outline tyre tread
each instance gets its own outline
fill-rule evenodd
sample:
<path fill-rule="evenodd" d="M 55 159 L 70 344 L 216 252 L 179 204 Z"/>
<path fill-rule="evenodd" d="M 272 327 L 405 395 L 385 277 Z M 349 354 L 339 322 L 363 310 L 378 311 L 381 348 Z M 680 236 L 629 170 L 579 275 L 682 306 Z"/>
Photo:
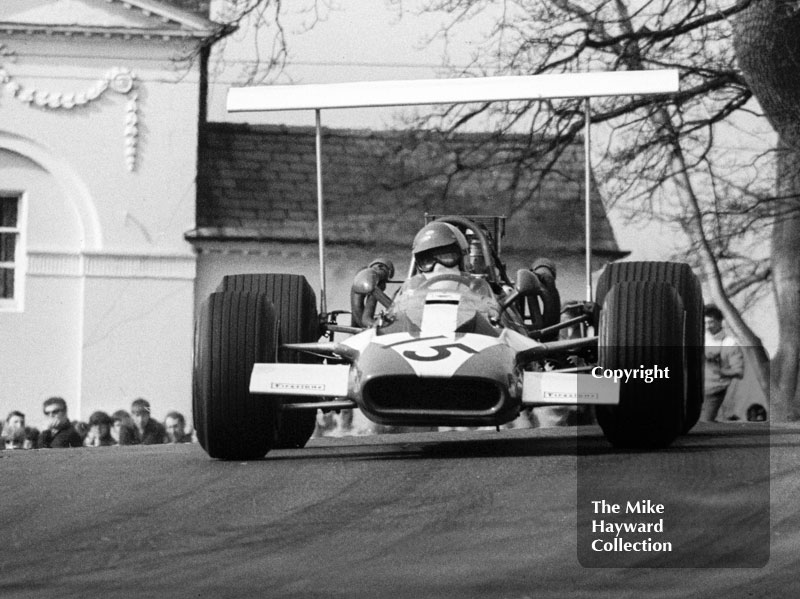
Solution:
<path fill-rule="evenodd" d="M 276 273 L 257 273 L 253 274 L 227 275 L 223 279 L 219 288 L 226 290 L 240 290 L 263 294 L 273 305 L 277 316 L 279 344 L 316 341 L 320 335 L 315 293 L 303 275 Z M 275 435 L 275 448 L 298 448 L 304 446 L 313 433 L 316 425 L 316 414 L 312 411 L 283 411 Z M 286 363 L 309 362 L 315 361 L 312 357 L 289 350 L 279 349 L 275 361 Z M 279 401 L 293 401 L 287 397 Z"/>
<path fill-rule="evenodd" d="M 631 281 L 615 284 L 605 297 L 603 310 L 601 314 L 599 348 L 600 365 L 606 368 L 638 368 L 643 365 L 648 368 L 654 365 L 670 368 L 670 379 L 654 384 L 634 379 L 622 385 L 619 406 L 598 406 L 596 412 L 598 421 L 610 442 L 615 446 L 645 448 L 668 446 L 682 431 L 685 419 L 684 360 L 684 327 L 675 325 L 684 321 L 684 308 L 680 297 L 672 285 L 664 282 Z"/>
<path fill-rule="evenodd" d="M 630 261 L 609 263 L 598 280 L 595 296 L 596 301 L 601 307 L 609 290 L 617 283 L 639 281 L 666 282 L 674 286 L 682 300 L 686 314 L 687 345 L 689 370 L 687 413 L 683 433 L 688 432 L 699 420 L 704 394 L 705 361 L 704 356 L 704 306 L 701 286 L 697 277 L 688 264 L 674 261 Z"/>
<path fill-rule="evenodd" d="M 249 393 L 250 372 L 254 363 L 266 361 L 274 353 L 276 317 L 272 306 L 262 294 L 225 291 L 212 293 L 203 304 L 197 326 L 194 373 L 194 394 L 193 401 L 194 417 L 200 443 L 211 457 L 223 459 L 256 459 L 264 456 L 272 446 L 275 411 L 264 399 Z"/>

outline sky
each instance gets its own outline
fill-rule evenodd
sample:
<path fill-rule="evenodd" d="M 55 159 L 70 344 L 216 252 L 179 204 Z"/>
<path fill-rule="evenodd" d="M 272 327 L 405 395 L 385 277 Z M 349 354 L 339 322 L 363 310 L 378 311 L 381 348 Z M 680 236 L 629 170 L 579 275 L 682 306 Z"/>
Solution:
<path fill-rule="evenodd" d="M 323 83 L 399 79 L 408 80 L 440 77 L 444 75 L 443 60 L 444 45 L 440 39 L 426 44 L 426 37 L 432 36 L 441 21 L 441 17 L 401 15 L 385 0 L 350 0 L 336 4 L 332 9 L 323 8 L 319 20 L 314 22 L 313 15 L 303 10 L 313 3 L 308 0 L 300 0 L 285 10 L 284 19 L 289 55 L 288 66 L 280 76 L 270 80 L 279 83 Z M 228 67 L 216 80 L 221 84 L 213 87 L 209 100 L 210 118 L 218 120 L 314 125 L 314 113 L 285 112 L 262 115 L 228 115 L 225 111 L 225 97 L 228 87 L 240 84 L 244 67 L 257 54 L 265 57 L 270 46 L 270 31 L 262 31 L 257 52 L 251 30 L 244 28 L 227 40 L 224 59 Z M 326 114 L 324 124 L 333 127 L 391 127 L 400 109 L 340 110 Z M 457 65 L 467 65 L 471 44 L 467 41 L 451 44 L 453 62 Z"/>

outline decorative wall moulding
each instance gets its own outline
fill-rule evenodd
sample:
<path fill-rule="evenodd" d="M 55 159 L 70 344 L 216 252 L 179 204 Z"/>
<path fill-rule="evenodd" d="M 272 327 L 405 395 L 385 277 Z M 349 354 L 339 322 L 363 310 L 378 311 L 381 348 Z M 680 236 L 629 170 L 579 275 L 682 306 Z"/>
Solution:
<path fill-rule="evenodd" d="M 139 134 L 137 81 L 136 76 L 130 69 L 123 67 L 115 67 L 108 70 L 103 77 L 81 92 L 55 92 L 21 84 L 14 79 L 4 67 L 0 65 L 0 81 L 12 95 L 21 103 L 47 110 L 69 110 L 78 109 L 98 100 L 110 91 L 127 97 L 123 134 L 124 138 L 124 154 L 127 169 L 132 173 L 136 167 Z"/>
<path fill-rule="evenodd" d="M 137 279 L 184 280 L 194 280 L 196 259 L 194 255 L 148 255 L 126 254 L 87 254 L 31 250 L 27 256 L 28 262 L 26 272 L 27 276 L 58 277 L 116 278 Z"/>

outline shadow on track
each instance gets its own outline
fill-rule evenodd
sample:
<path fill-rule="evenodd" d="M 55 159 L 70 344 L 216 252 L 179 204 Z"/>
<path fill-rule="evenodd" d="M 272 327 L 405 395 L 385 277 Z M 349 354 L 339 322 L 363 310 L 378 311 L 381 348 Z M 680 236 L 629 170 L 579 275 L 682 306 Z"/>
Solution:
<path fill-rule="evenodd" d="M 711 425 L 680 438 L 669 447 L 655 450 L 622 449 L 612 447 L 595 425 L 560 429 L 547 429 L 544 435 L 541 428 L 526 431 L 504 431 L 497 434 L 488 431 L 455 433 L 408 433 L 369 438 L 353 438 L 353 443 L 347 443 L 348 438 L 327 439 L 304 449 L 287 451 L 276 450 L 266 456 L 263 461 L 302 460 L 421 460 L 508 457 L 599 456 L 674 453 L 698 453 L 734 449 L 762 449 L 770 445 L 770 427 L 762 424 L 733 426 Z"/>

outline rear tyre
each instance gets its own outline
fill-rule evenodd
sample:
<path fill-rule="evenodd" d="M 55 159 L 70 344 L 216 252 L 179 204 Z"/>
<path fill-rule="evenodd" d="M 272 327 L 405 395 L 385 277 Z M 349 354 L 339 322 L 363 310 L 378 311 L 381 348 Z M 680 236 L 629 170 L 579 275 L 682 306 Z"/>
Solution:
<path fill-rule="evenodd" d="M 608 291 L 618 283 L 629 281 L 648 281 L 669 283 L 675 288 L 682 301 L 686 315 L 686 331 L 688 378 L 688 390 L 686 414 L 683 433 L 687 432 L 699 421 L 704 395 L 704 308 L 701 284 L 687 263 L 669 262 L 631 261 L 633 262 L 616 262 L 608 265 L 598 280 L 596 294 L 596 302 L 601 306 Z"/>
<path fill-rule="evenodd" d="M 599 362 L 603 369 L 622 369 L 637 370 L 654 368 L 667 369 L 668 377 L 654 380 L 648 384 L 643 378 L 631 378 L 621 385 L 619 406 L 596 406 L 597 420 L 609 441 L 616 447 L 653 448 L 668 446 L 684 429 L 687 374 L 684 336 L 684 310 L 681 300 L 673 286 L 660 282 L 625 282 L 614 285 L 606 295 L 600 317 L 598 346 Z"/>
<path fill-rule="evenodd" d="M 247 291 L 262 294 L 273 304 L 278 322 L 278 334 L 279 344 L 317 341 L 321 334 L 316 305 L 316 295 L 304 276 L 289 274 L 246 274 L 225 276 L 220 285 L 221 290 L 231 290 Z M 304 447 L 315 430 L 316 422 L 316 410 L 278 410 L 274 444 L 274 449 Z M 293 351 L 278 349 L 278 362 L 289 363 L 305 362 L 310 363 L 316 361 L 313 357 Z M 271 398 L 274 404 L 278 405 L 296 400 L 291 396 Z"/>
<path fill-rule="evenodd" d="M 274 362 L 277 350 L 276 316 L 271 304 L 264 295 L 255 293 L 229 292 L 215 292 L 203 303 L 196 329 L 193 380 L 193 414 L 199 442 L 211 457 L 227 460 L 257 459 L 263 457 L 273 445 L 277 414 L 276 407 L 264 398 L 249 394 L 249 381 L 254 362 Z"/>

